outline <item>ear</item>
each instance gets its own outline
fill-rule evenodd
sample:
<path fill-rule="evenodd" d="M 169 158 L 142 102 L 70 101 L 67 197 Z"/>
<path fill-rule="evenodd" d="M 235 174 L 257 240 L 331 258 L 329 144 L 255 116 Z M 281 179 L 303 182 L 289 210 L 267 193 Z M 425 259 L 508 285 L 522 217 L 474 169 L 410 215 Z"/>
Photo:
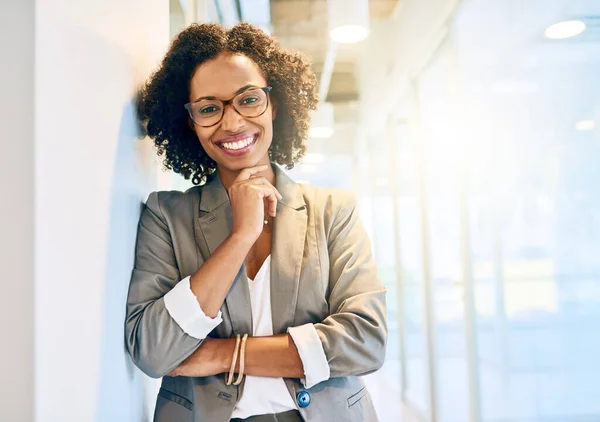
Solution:
<path fill-rule="evenodd" d="M 271 106 L 272 108 L 272 120 L 275 120 L 277 115 L 278 107 L 279 109 L 276 99 L 275 100 L 273 97 Z"/>
<path fill-rule="evenodd" d="M 195 128 L 194 123 L 192 119 L 188 117 L 187 122 L 190 129 L 195 133 Z"/>

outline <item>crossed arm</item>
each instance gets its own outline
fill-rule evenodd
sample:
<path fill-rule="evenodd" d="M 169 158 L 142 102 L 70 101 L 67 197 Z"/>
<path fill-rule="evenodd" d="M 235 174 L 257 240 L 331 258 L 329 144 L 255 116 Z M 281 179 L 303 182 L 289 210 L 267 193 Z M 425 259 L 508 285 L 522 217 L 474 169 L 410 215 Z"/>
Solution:
<path fill-rule="evenodd" d="M 151 193 L 140 220 L 136 250 L 136 262 L 129 289 L 125 330 L 127 349 L 135 364 L 148 375 L 157 378 L 167 375 L 196 376 L 209 376 L 229 371 L 235 339 L 196 338 L 184 332 L 167 311 L 164 296 L 178 283 L 179 275 L 168 228 L 160 207 L 157 193 Z M 313 325 L 324 350 L 331 377 L 367 374 L 381 367 L 384 359 L 387 334 L 385 310 L 385 289 L 379 282 L 368 239 L 355 210 L 353 199 L 334 209 L 327 227 L 328 235 L 330 294 L 329 299 L 331 314 L 321 322 Z M 250 375 L 299 378 L 305 374 L 302 360 L 291 336 L 285 335 L 249 338 L 246 346 L 245 373 Z M 233 280 L 244 256 L 233 248 L 243 246 L 239 240 L 228 247 L 225 241 L 192 277 L 190 284 L 193 291 L 196 284 L 194 278 L 208 283 L 212 277 Z M 205 296 L 222 303 L 230 287 L 224 283 L 211 283 L 217 288 Z M 217 317 L 218 307 L 197 299 L 209 317 Z M 222 271 L 226 268 L 235 268 L 228 277 Z M 225 260 L 229 265 L 217 265 L 219 259 Z M 238 266 L 234 259 L 241 259 Z"/>
<path fill-rule="evenodd" d="M 245 364 L 244 373 L 248 375 L 271 377 L 302 378 L 304 374 L 303 364 L 290 334 L 284 334 L 275 336 L 263 337 L 251 337 L 247 339 L 245 354 Z M 229 372 L 236 339 L 215 339 L 208 336 L 199 348 L 187 359 L 168 375 L 173 376 L 185 376 L 198 377 L 214 375 Z M 239 359 L 236 365 L 235 372 L 239 371 Z"/>

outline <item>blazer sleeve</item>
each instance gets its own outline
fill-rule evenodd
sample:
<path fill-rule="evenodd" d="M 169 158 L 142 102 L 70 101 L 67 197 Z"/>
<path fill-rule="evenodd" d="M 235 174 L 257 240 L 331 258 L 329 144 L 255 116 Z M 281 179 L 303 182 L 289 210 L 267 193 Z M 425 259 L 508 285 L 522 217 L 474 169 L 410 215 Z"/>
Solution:
<path fill-rule="evenodd" d="M 159 378 L 169 373 L 198 348 L 202 341 L 185 333 L 180 326 L 171 316 L 165 306 L 164 296 L 181 280 L 175 258 L 172 241 L 166 221 L 160 209 L 158 192 L 151 192 L 144 206 L 139 220 L 135 253 L 135 263 L 130 282 L 126 307 L 125 336 L 126 348 L 136 366 L 152 378 Z"/>
<path fill-rule="evenodd" d="M 381 367 L 384 361 L 387 337 L 386 303 L 385 301 L 386 289 L 379 279 L 368 236 L 358 216 L 355 196 L 349 195 L 328 228 L 329 278 L 329 303 L 330 315 L 320 323 L 315 324 L 315 328 L 322 343 L 330 368 L 331 377 L 337 377 L 355 375 L 364 375 L 375 371 Z"/>

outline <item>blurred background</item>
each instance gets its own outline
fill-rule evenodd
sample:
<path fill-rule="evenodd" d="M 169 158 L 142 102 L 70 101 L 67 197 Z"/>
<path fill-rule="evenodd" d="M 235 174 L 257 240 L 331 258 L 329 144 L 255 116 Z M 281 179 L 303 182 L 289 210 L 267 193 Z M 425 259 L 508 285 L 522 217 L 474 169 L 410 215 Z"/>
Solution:
<path fill-rule="evenodd" d="M 136 89 L 157 66 L 174 35 L 191 22 L 255 23 L 277 38 L 284 47 L 300 50 L 311 58 L 320 83 L 321 104 L 314 115 L 307 157 L 288 173 L 299 182 L 351 190 L 358 194 L 362 219 L 370 234 L 382 281 L 388 286 L 389 336 L 386 365 L 366 378 L 381 421 L 418 422 L 600 422 L 600 165 L 600 0 L 202 0 L 2 1 L 0 12 L 0 49 L 5 59 L 0 70 L 2 146 L 6 158 L 1 166 L 4 303 L 0 310 L 3 323 L 1 421 L 151 421 L 159 380 L 150 379 L 133 366 L 123 346 L 124 309 L 140 207 L 151 190 L 188 188 L 192 183 L 161 169 L 150 139 L 138 139 L 132 100 Z"/>

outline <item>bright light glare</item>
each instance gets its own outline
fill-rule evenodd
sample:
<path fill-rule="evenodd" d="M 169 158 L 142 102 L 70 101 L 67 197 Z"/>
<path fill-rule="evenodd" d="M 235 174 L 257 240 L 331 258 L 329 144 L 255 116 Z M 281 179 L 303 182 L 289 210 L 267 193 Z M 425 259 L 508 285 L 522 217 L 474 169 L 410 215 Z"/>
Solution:
<path fill-rule="evenodd" d="M 334 132 L 333 128 L 329 127 L 312 127 L 309 132 L 309 136 L 315 138 L 328 138 L 332 136 Z"/>
<path fill-rule="evenodd" d="M 299 167 L 300 171 L 303 173 L 316 173 L 319 171 L 319 167 L 317 165 L 309 164 L 301 164 Z"/>
<path fill-rule="evenodd" d="M 576 20 L 572 20 L 570 21 L 565 21 L 554 24 L 549 26 L 545 31 L 545 37 L 552 39 L 564 39 L 573 37 L 578 35 L 582 33 L 587 28 L 584 22 Z"/>
<path fill-rule="evenodd" d="M 389 186 L 389 181 L 387 177 L 380 177 L 375 180 L 375 182 L 376 186 L 383 187 Z"/>
<path fill-rule="evenodd" d="M 575 129 L 579 131 L 587 131 L 594 130 L 595 126 L 595 124 L 594 120 L 584 120 L 577 122 L 575 125 Z"/>
<path fill-rule="evenodd" d="M 318 164 L 324 162 L 325 158 L 323 154 L 315 153 L 308 153 L 303 157 L 301 161 L 306 164 Z"/>
<path fill-rule="evenodd" d="M 332 40 L 338 43 L 356 43 L 361 41 L 365 39 L 368 35 L 368 31 L 365 27 L 358 25 L 345 25 L 334 28 L 330 32 L 330 36 Z"/>

